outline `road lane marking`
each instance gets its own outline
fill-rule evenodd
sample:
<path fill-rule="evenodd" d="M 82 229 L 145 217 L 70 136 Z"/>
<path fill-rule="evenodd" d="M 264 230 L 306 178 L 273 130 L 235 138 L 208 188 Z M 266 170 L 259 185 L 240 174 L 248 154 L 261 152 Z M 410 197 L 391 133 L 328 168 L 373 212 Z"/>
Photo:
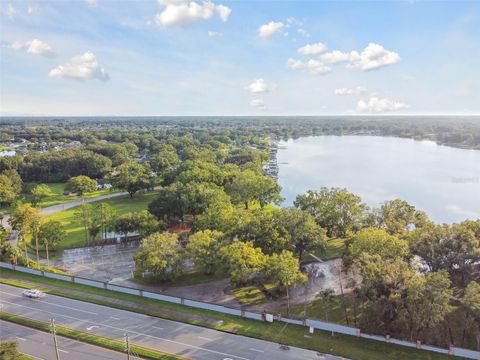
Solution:
<path fill-rule="evenodd" d="M 23 352 L 23 354 L 29 355 L 27 356 L 34 358 L 32 359 L 41 360 L 45 360 L 45 359 L 38 357 L 34 355 L 33 355 Z"/>
<path fill-rule="evenodd" d="M 27 341 L 25 340 L 27 339 L 23 338 L 16 336 L 17 339 L 23 341 Z"/>
<path fill-rule="evenodd" d="M 86 313 L 94 315 L 98 315 L 99 314 L 90 311 L 73 308 L 68 306 L 62 305 L 57 304 L 42 300 L 42 301 L 39 302 L 59 307 L 68 308 L 66 309 L 74 310 L 80 312 Z M 1 291 L 0 291 L 0 293 L 23 298 L 21 297 L 23 296 Z"/>
<path fill-rule="evenodd" d="M 164 328 L 155 326 L 153 326 L 151 327 L 159 330 L 164 330 Z"/>
<path fill-rule="evenodd" d="M 213 341 L 213 339 L 208 338 L 200 336 L 198 336 L 198 338 L 204 340 L 209 341 Z"/>
<path fill-rule="evenodd" d="M 58 349 L 59 352 L 66 353 L 68 354 L 69 352 L 65 350 L 61 349 Z"/>
<path fill-rule="evenodd" d="M 213 350 L 181 342 L 174 340 L 163 338 L 142 333 L 137 332 L 130 329 L 125 328 L 121 328 L 115 327 L 110 325 L 102 324 L 103 327 L 110 328 L 118 331 L 127 332 L 131 334 L 139 335 L 145 337 L 149 337 L 154 339 L 168 342 L 187 347 L 188 348 L 192 348 L 203 351 L 221 355 L 223 356 L 227 356 L 242 360 L 249 360 L 248 358 Z M 18 306 L 28 308 L 35 311 L 44 312 L 62 317 L 69 318 L 82 322 L 90 323 L 94 323 L 93 321 L 76 318 L 71 316 L 63 315 L 48 311 L 23 305 L 7 302 L 2 300 L 3 302 L 14 306 Z M 70 324 L 66 324 L 67 326 Z"/>
<path fill-rule="evenodd" d="M 109 317 L 112 319 L 116 320 L 120 320 L 122 319 L 112 316 Z"/>
<path fill-rule="evenodd" d="M 254 349 L 256 348 L 250 348 L 249 350 L 257 352 L 264 353 L 264 350 Z"/>

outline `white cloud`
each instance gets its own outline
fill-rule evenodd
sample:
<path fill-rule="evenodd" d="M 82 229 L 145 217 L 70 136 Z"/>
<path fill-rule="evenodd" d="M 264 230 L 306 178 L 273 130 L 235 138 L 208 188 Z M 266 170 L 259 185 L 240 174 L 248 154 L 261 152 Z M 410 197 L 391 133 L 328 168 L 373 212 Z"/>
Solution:
<path fill-rule="evenodd" d="M 228 7 L 224 5 L 221 4 L 216 7 L 216 8 L 222 21 L 224 22 L 228 21 L 228 19 L 230 15 L 232 10 Z"/>
<path fill-rule="evenodd" d="M 10 3 L 9 3 L 6 8 L 5 12 L 7 16 L 11 19 L 13 19 L 14 15 L 15 15 L 16 11 L 12 4 Z"/>
<path fill-rule="evenodd" d="M 103 81 L 109 80 L 109 76 L 106 72 L 105 69 L 100 66 L 95 56 L 92 52 L 88 51 L 83 54 L 73 57 L 70 61 L 64 65 L 61 65 L 53 69 L 49 73 L 49 77 L 56 78 L 61 78 L 73 80 L 80 80 L 97 79 Z"/>
<path fill-rule="evenodd" d="M 94 7 L 98 6 L 98 0 L 84 0 L 89 6 Z"/>
<path fill-rule="evenodd" d="M 271 21 L 270 22 L 259 27 L 258 31 L 258 35 L 263 38 L 268 38 L 272 36 L 276 33 L 280 31 L 284 26 L 285 25 L 281 22 L 277 22 Z"/>
<path fill-rule="evenodd" d="M 350 58 L 351 64 L 347 67 L 357 68 L 363 71 L 368 71 L 378 69 L 384 66 L 397 63 L 401 60 L 399 54 L 385 49 L 383 46 L 373 43 L 369 43 L 369 45 L 360 53 L 353 51 L 350 54 Z"/>
<path fill-rule="evenodd" d="M 259 109 L 265 109 L 265 104 L 263 100 L 261 99 L 255 99 L 250 102 L 250 106 Z"/>
<path fill-rule="evenodd" d="M 298 27 L 297 32 L 300 34 L 304 37 L 306 38 L 310 38 L 310 34 L 304 29 L 303 28 L 299 28 Z"/>
<path fill-rule="evenodd" d="M 46 43 L 38 39 L 34 39 L 28 41 L 23 44 L 17 41 L 15 41 L 8 46 L 15 50 L 20 50 L 25 49 L 27 53 L 34 55 L 38 55 L 50 58 L 55 57 L 55 54 L 49 44 Z"/>
<path fill-rule="evenodd" d="M 159 0 L 159 3 L 164 6 L 161 12 L 157 13 L 155 18 L 156 23 L 161 27 L 165 27 L 177 25 L 187 25 L 199 21 L 204 21 L 209 20 L 217 13 L 222 21 L 226 22 L 230 16 L 231 10 L 230 8 L 224 5 L 217 5 L 210 1 L 203 1 L 201 4 L 194 1 L 182 0 Z"/>
<path fill-rule="evenodd" d="M 368 91 L 368 89 L 362 86 L 357 86 L 353 88 L 341 88 L 335 89 L 334 94 L 337 95 L 358 95 L 364 93 Z"/>
<path fill-rule="evenodd" d="M 325 53 L 321 56 L 321 60 L 326 63 L 330 64 L 334 64 L 340 62 L 349 61 L 350 57 L 350 54 L 336 50 L 334 51 Z"/>
<path fill-rule="evenodd" d="M 35 55 L 38 55 L 46 57 L 55 57 L 55 54 L 52 49 L 48 44 L 37 39 L 32 39 L 34 40 L 27 41 L 25 45 L 27 53 Z"/>
<path fill-rule="evenodd" d="M 276 86 L 272 85 L 272 86 L 267 85 L 267 84 L 263 78 L 258 78 L 246 87 L 246 91 L 247 89 L 251 94 L 263 93 L 276 90 Z"/>
<path fill-rule="evenodd" d="M 324 75 L 329 73 L 333 70 L 332 69 L 321 62 L 317 60 L 311 59 L 307 62 L 307 66 L 310 73 L 316 75 Z"/>
<path fill-rule="evenodd" d="M 214 37 L 221 36 L 222 34 L 221 32 L 209 31 L 208 32 L 208 36 L 210 37 Z"/>
<path fill-rule="evenodd" d="M 291 59 L 288 59 L 286 66 L 291 69 L 296 70 L 304 68 L 305 64 L 302 61 L 293 59 L 294 58 L 289 58 Z"/>
<path fill-rule="evenodd" d="M 358 101 L 357 105 L 356 110 L 360 112 L 379 112 L 392 111 L 404 109 L 409 108 L 407 104 L 394 100 L 386 98 L 371 97 L 370 99 L 366 100 L 362 100 Z"/>
<path fill-rule="evenodd" d="M 298 49 L 298 52 L 303 55 L 317 55 L 325 52 L 327 48 L 325 44 L 318 42 L 319 43 L 312 44 L 308 44 Z"/>

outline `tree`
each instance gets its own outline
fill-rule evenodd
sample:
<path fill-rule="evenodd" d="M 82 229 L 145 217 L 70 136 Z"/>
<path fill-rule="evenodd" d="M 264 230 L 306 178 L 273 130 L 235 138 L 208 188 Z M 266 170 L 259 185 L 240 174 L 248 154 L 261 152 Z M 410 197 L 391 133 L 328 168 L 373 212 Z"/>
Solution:
<path fill-rule="evenodd" d="M 172 145 L 168 144 L 161 144 L 156 146 L 154 150 L 154 154 L 149 161 L 150 165 L 155 172 L 165 181 L 170 179 L 176 168 L 180 162 L 180 160 L 175 149 Z"/>
<path fill-rule="evenodd" d="M 157 197 L 148 205 L 149 212 L 156 216 L 160 220 L 167 222 L 174 220 L 182 219 L 184 215 L 182 205 L 180 200 L 180 196 L 178 188 L 181 185 L 177 184 L 169 185 L 171 186 L 159 188 Z"/>
<path fill-rule="evenodd" d="M 3 360 L 20 360 L 25 358 L 25 356 L 21 354 L 18 350 L 18 343 L 15 341 L 1 341 L 0 344 L 0 358 Z"/>
<path fill-rule="evenodd" d="M 422 211 L 415 210 L 415 207 L 400 199 L 393 200 L 387 201 L 376 211 L 376 226 L 383 228 L 391 234 L 402 234 L 411 229 L 420 227 L 429 221 L 427 215 Z"/>
<path fill-rule="evenodd" d="M 9 241 L 4 241 L 2 240 L 0 247 L 0 259 L 3 261 L 7 261 L 12 264 L 17 265 L 20 258 L 21 260 L 22 257 L 21 250 L 11 242 Z"/>
<path fill-rule="evenodd" d="M 23 241 L 25 245 L 25 253 L 26 251 L 26 236 L 29 234 L 33 236 L 35 240 L 36 244 L 37 256 L 37 261 L 39 260 L 38 255 L 38 225 L 41 218 L 41 214 L 39 210 L 35 208 L 28 204 L 23 204 L 15 208 L 15 209 L 11 214 L 10 223 L 13 228 L 17 228 L 19 231 L 19 236 Z"/>
<path fill-rule="evenodd" d="M 85 239 L 87 246 L 89 243 L 89 230 L 93 221 L 94 217 L 93 216 L 93 209 L 92 205 L 88 204 L 81 204 L 75 209 L 74 214 L 76 218 L 78 218 L 84 228 L 85 234 Z"/>
<path fill-rule="evenodd" d="M 468 326 L 474 329 L 472 333 L 477 333 L 477 343 L 480 344 L 480 284 L 475 281 L 471 281 L 465 289 L 464 295 L 461 300 L 461 304 L 466 316 L 465 327 L 463 332 L 462 345 L 464 344 Z"/>
<path fill-rule="evenodd" d="M 294 203 L 296 207 L 309 212 L 314 216 L 318 224 L 327 231 L 328 237 L 345 237 L 348 231 L 355 231 L 359 229 L 364 219 L 367 206 L 363 204 L 360 197 L 349 192 L 345 189 L 333 188 L 329 189 L 324 187 L 319 191 L 308 190 L 305 195 L 298 195 Z"/>
<path fill-rule="evenodd" d="M 304 252 L 324 251 L 326 246 L 326 239 L 325 232 L 321 227 L 317 225 L 314 218 L 308 213 L 297 208 L 289 207 L 291 208 L 282 209 L 279 213 L 279 218 L 278 223 L 284 227 L 289 237 L 289 241 L 291 246 L 294 250 L 300 260 L 302 259 Z"/>
<path fill-rule="evenodd" d="M 287 305 L 288 313 L 290 313 L 290 305 L 289 288 L 299 283 L 306 282 L 309 278 L 299 270 L 300 267 L 299 260 L 295 258 L 292 252 L 284 250 L 279 254 L 273 254 L 267 258 L 265 265 L 265 272 L 268 279 L 276 284 L 286 291 L 287 295 Z"/>
<path fill-rule="evenodd" d="M 355 262 L 362 261 L 366 256 L 367 258 L 377 256 L 382 260 L 393 259 L 397 257 L 405 258 L 409 253 L 409 249 L 408 242 L 388 233 L 385 230 L 373 227 L 361 229 L 357 234 L 352 234 L 346 242 L 347 248 L 347 252 L 345 256 L 345 265 L 348 266 Z"/>
<path fill-rule="evenodd" d="M 156 217 L 146 210 L 144 210 L 135 214 L 136 220 L 137 229 L 139 233 L 142 238 L 157 232 L 161 230 L 165 230 L 164 222 L 159 222 Z"/>
<path fill-rule="evenodd" d="M 15 191 L 12 182 L 8 176 L 3 174 L 0 174 L 0 205 L 9 205 L 15 201 L 18 195 Z"/>
<path fill-rule="evenodd" d="M 177 174 L 176 180 L 184 184 L 195 182 L 200 182 L 216 184 L 218 186 L 222 186 L 224 182 L 224 173 L 220 167 L 213 162 L 209 161 L 201 160 L 187 160 L 180 163 L 177 170 L 178 176 Z"/>
<path fill-rule="evenodd" d="M 95 191 L 97 188 L 97 181 L 86 176 L 81 175 L 74 177 L 70 178 L 65 186 L 65 190 L 78 195 L 81 196 L 85 193 Z"/>
<path fill-rule="evenodd" d="M 220 253 L 229 271 L 231 283 L 235 285 L 245 284 L 252 280 L 261 273 L 265 265 L 266 257 L 262 252 L 260 248 L 254 248 L 252 242 L 244 242 L 238 241 L 222 248 Z"/>
<path fill-rule="evenodd" d="M 39 230 L 38 237 L 39 242 L 43 244 L 45 247 L 47 259 L 47 264 L 49 267 L 49 249 L 55 249 L 59 243 L 63 241 L 66 237 L 66 233 L 64 228 L 61 222 L 54 220 L 48 220 L 48 221 L 41 223 Z"/>
<path fill-rule="evenodd" d="M 209 275 L 213 273 L 219 262 L 218 254 L 220 249 L 224 244 L 224 234 L 218 231 L 212 230 L 203 230 L 195 233 L 189 237 L 187 247 L 186 245 L 187 256 L 198 266 L 202 268 L 205 274 Z"/>
<path fill-rule="evenodd" d="M 128 235 L 128 233 L 136 231 L 138 228 L 138 220 L 136 215 L 137 214 L 129 212 L 131 213 L 126 213 L 118 217 L 115 223 L 115 231 L 124 234 L 124 238 L 126 239 Z"/>
<path fill-rule="evenodd" d="M 274 203 L 279 204 L 281 201 L 280 192 L 281 188 L 274 180 L 262 174 L 259 174 L 251 170 L 245 170 L 237 173 L 230 182 L 225 185 L 225 190 L 235 204 L 244 204 L 246 209 L 248 209 L 251 202 L 258 201 L 262 207 L 269 203 Z"/>
<path fill-rule="evenodd" d="M 142 240 L 139 251 L 133 255 L 136 267 L 135 272 L 137 276 L 141 276 L 148 274 L 153 276 L 163 281 L 168 280 L 173 280 L 183 272 L 183 263 L 184 259 L 177 235 L 170 233 L 155 233 Z"/>
<path fill-rule="evenodd" d="M 43 184 L 37 184 L 31 191 L 31 202 L 32 206 L 36 207 L 43 199 L 54 195 L 54 193 L 51 188 L 47 185 Z"/>
<path fill-rule="evenodd" d="M 470 222 L 464 222 L 466 223 L 454 224 L 450 226 L 445 224 L 441 225 L 430 224 L 412 232 L 410 236 L 411 249 L 413 253 L 421 257 L 432 271 L 437 271 L 445 269 L 451 274 L 460 273 L 463 280 L 469 272 L 472 264 L 480 260 L 480 239 L 477 235 L 475 226 Z"/>
<path fill-rule="evenodd" d="M 145 189 L 153 188 L 156 176 L 152 171 L 148 165 L 143 165 L 136 162 L 129 162 L 121 165 L 115 168 L 112 173 L 111 176 L 112 185 L 117 188 L 127 191 L 132 199 L 137 191 Z"/>
<path fill-rule="evenodd" d="M 423 330 L 433 328 L 443 321 L 452 308 L 450 302 L 454 292 L 450 289 L 451 283 L 447 271 L 441 271 L 439 272 L 432 272 L 425 275 L 417 275 L 410 278 L 406 279 L 404 286 L 404 293 L 400 300 L 402 304 L 398 314 L 398 321 L 400 324 L 405 321 L 410 340 L 420 336 Z"/>
<path fill-rule="evenodd" d="M 103 236 L 102 236 L 105 241 L 108 231 L 110 231 L 114 228 L 116 216 L 116 210 L 110 205 L 104 202 L 99 202 L 95 207 L 93 211 L 94 212 L 96 221 L 99 226 Z"/>

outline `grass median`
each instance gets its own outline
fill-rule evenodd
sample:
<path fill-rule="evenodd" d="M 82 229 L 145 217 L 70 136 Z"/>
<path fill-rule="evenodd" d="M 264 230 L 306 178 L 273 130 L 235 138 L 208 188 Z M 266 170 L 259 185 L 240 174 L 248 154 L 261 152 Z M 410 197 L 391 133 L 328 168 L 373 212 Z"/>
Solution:
<path fill-rule="evenodd" d="M 305 327 L 284 324 L 279 322 L 275 322 L 271 324 L 206 310 L 141 297 L 83 285 L 27 274 L 5 269 L 0 269 L 0 282 L 19 287 L 30 287 L 34 285 L 47 293 L 124 310 L 131 311 L 205 327 L 223 331 L 235 331 L 237 334 L 278 343 L 283 343 L 320 352 L 361 360 L 410 359 L 427 360 L 454 359 L 455 357 L 393 345 L 355 337 L 316 330 L 314 334 L 309 335 Z"/>
<path fill-rule="evenodd" d="M 65 327 L 56 325 L 56 331 L 57 335 L 72 339 L 78 341 L 98 346 L 119 352 L 126 353 L 125 348 L 125 343 L 117 340 L 82 332 Z M 50 332 L 50 325 L 46 323 L 15 315 L 2 312 L 0 312 L 0 319 L 45 332 Z M 132 344 L 130 347 L 131 353 L 143 359 L 160 360 L 178 360 L 185 359 L 173 355 L 159 352 L 155 350 Z"/>

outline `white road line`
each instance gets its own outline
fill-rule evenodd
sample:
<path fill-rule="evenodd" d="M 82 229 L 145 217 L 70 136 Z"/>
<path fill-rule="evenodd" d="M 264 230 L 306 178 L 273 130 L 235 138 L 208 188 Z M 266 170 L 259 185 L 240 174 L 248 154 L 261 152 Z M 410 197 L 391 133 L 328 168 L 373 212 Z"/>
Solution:
<path fill-rule="evenodd" d="M 42 300 L 41 303 L 44 303 L 55 306 L 65 308 L 76 311 L 90 314 L 94 315 L 98 315 L 98 314 L 93 312 L 79 309 L 57 304 Z M 7 292 L 0 291 L 0 293 L 11 295 L 11 296 L 22 297 L 21 295 L 12 294 Z"/>
<path fill-rule="evenodd" d="M 116 320 L 120 320 L 122 319 L 112 316 L 109 317 L 112 319 Z"/>
<path fill-rule="evenodd" d="M 41 360 L 45 360 L 45 359 L 38 357 L 34 355 L 33 355 L 23 352 L 23 354 L 29 355 L 27 356 L 34 358 L 32 359 Z"/>
<path fill-rule="evenodd" d="M 204 340 L 209 341 L 213 341 L 213 339 L 200 336 L 198 336 L 198 338 Z"/>
<path fill-rule="evenodd" d="M 164 330 L 164 328 L 155 326 L 150 326 L 153 328 L 160 330 Z"/>
<path fill-rule="evenodd" d="M 257 352 L 264 353 L 264 350 L 254 349 L 256 348 L 250 348 L 249 350 Z"/>
<path fill-rule="evenodd" d="M 23 341 L 27 341 L 25 340 L 27 339 L 23 338 L 16 336 L 17 339 Z"/>
<path fill-rule="evenodd" d="M 61 349 L 57 349 L 60 351 L 58 352 L 67 353 L 68 355 L 69 352 L 65 350 Z"/>
<path fill-rule="evenodd" d="M 137 332 L 130 329 L 116 327 L 104 324 L 101 326 L 113 329 L 118 331 L 127 332 L 145 337 L 149 337 L 154 339 L 168 342 L 204 351 L 225 356 L 236 358 L 242 360 L 248 360 L 250 359 L 239 356 L 209 349 L 169 339 L 159 337 Z M 45 310 L 35 308 L 8 302 L 2 300 L 3 302 L 14 306 L 18 306 L 28 308 L 35 311 L 44 312 L 62 317 L 69 318 L 82 322 L 90 323 L 94 323 L 93 321 L 85 320 L 77 318 L 71 316 L 63 315 L 52 312 Z"/>

